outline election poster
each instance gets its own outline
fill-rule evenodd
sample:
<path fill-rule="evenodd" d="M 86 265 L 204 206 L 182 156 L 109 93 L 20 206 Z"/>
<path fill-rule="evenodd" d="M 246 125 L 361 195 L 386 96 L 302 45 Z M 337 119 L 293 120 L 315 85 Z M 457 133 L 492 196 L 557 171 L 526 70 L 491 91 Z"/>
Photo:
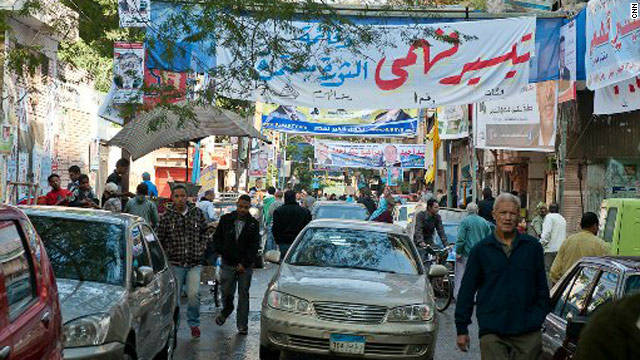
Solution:
<path fill-rule="evenodd" d="M 440 107 L 436 109 L 438 128 L 439 138 L 445 140 L 465 138 L 469 136 L 469 112 L 467 104 L 460 106 L 452 106 Z"/>
<path fill-rule="evenodd" d="M 14 143 L 12 127 L 9 123 L 5 123 L 1 125 L 0 148 L 0 153 L 6 154 L 11 152 L 12 147 Z"/>
<path fill-rule="evenodd" d="M 198 183 L 201 187 L 199 193 L 202 194 L 208 190 L 215 190 L 217 183 L 217 168 L 215 163 L 206 167 L 202 170 L 199 178 Z"/>
<path fill-rule="evenodd" d="M 386 184 L 389 186 L 399 186 L 403 181 L 403 169 L 398 167 L 392 167 L 384 169 L 386 170 Z"/>
<path fill-rule="evenodd" d="M 365 110 L 329 109 L 310 108 L 268 104 L 264 104 L 262 108 L 262 128 L 288 133 L 319 135 L 352 136 L 412 137 L 416 135 L 418 123 L 418 109 Z"/>
<path fill-rule="evenodd" d="M 118 42 L 114 44 L 114 65 L 113 78 L 114 92 L 112 101 L 117 104 L 128 103 L 142 103 L 143 99 L 142 88 L 144 76 L 144 47 L 142 43 L 124 43 Z"/>
<path fill-rule="evenodd" d="M 151 1 L 149 0 L 118 0 L 118 9 L 119 13 L 120 27 L 145 27 L 149 24 Z"/>
<path fill-rule="evenodd" d="M 576 99 L 577 60 L 576 53 L 576 20 L 573 19 L 561 28 L 560 32 L 559 55 L 559 70 L 560 80 L 558 83 L 558 102 L 561 103 Z"/>
<path fill-rule="evenodd" d="M 474 137 L 477 148 L 528 151 L 553 152 L 555 148 L 557 108 L 557 88 L 555 80 L 534 84 L 530 84 L 524 87 L 514 96 L 504 99 L 476 104 L 476 111 L 474 131 Z"/>
<path fill-rule="evenodd" d="M 598 114 L 602 115 L 607 114 L 612 114 L 628 112 L 640 109 L 640 76 L 636 76 L 628 80 L 595 90 L 594 101 L 594 114 Z"/>
<path fill-rule="evenodd" d="M 368 143 L 356 143 L 331 141 L 316 139 L 314 143 L 314 149 L 315 161 L 318 166 L 332 167 L 369 168 L 378 168 L 399 167 L 408 169 L 411 168 L 425 168 L 425 144 L 419 144 Z"/>
<path fill-rule="evenodd" d="M 256 146 L 252 146 L 250 162 L 249 167 L 249 177 L 266 177 L 269 163 L 269 148 L 268 150 L 269 145 L 260 141 L 254 140 Z"/>

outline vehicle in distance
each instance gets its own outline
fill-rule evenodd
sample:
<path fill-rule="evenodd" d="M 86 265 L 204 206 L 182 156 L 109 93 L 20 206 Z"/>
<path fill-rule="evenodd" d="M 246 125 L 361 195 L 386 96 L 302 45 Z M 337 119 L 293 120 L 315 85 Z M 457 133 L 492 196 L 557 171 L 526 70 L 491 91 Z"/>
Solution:
<path fill-rule="evenodd" d="M 367 209 L 364 205 L 356 202 L 336 201 L 316 201 L 311 209 L 312 219 L 335 219 L 358 220 L 366 220 L 369 216 Z"/>

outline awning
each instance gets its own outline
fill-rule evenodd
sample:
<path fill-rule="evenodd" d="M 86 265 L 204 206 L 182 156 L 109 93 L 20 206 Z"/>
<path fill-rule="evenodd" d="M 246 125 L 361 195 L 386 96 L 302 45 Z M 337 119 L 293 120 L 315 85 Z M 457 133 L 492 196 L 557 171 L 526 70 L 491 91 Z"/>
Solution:
<path fill-rule="evenodd" d="M 177 142 L 181 142 L 204 138 L 210 136 L 221 136 L 248 137 L 257 138 L 263 141 L 268 142 L 254 127 L 236 113 L 213 106 L 195 106 L 194 111 L 196 115 L 197 122 L 187 121 L 180 127 L 178 127 L 178 117 L 173 113 L 167 114 L 166 122 L 156 131 L 150 133 L 149 124 L 164 109 L 156 109 L 146 113 L 125 125 L 107 144 L 111 146 L 118 146 L 128 151 L 134 160 L 139 158 L 153 151 Z"/>

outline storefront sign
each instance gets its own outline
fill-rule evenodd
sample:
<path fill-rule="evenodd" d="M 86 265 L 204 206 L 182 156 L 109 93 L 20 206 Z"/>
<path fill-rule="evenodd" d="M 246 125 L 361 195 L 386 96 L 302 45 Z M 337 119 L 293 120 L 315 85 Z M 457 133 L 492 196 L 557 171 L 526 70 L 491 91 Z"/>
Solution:
<path fill-rule="evenodd" d="M 323 140 L 316 140 L 314 146 L 315 162 L 320 166 L 346 167 L 357 168 L 383 168 L 390 167 L 413 168 L 425 168 L 425 144 L 402 144 L 380 143 L 361 143 L 335 142 Z"/>
<path fill-rule="evenodd" d="M 595 90 L 594 101 L 594 114 L 613 114 L 633 111 L 640 109 L 640 76 L 636 76 L 631 79 L 600 89 Z"/>
<path fill-rule="evenodd" d="M 114 66 L 113 83 L 115 91 L 113 95 L 113 102 L 117 104 L 128 103 L 142 102 L 143 98 L 142 89 L 144 74 L 144 48 L 142 43 L 114 43 Z"/>
<path fill-rule="evenodd" d="M 469 136 L 468 107 L 466 104 L 461 106 L 455 106 L 441 107 L 437 108 L 437 113 L 438 131 L 440 139 L 447 140 L 465 138 Z"/>

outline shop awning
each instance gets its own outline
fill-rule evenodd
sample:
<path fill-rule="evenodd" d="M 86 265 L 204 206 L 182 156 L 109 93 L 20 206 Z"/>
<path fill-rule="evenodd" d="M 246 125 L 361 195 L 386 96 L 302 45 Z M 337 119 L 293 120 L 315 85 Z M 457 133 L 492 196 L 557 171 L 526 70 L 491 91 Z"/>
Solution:
<path fill-rule="evenodd" d="M 149 127 L 150 122 L 157 118 L 159 111 L 167 111 L 160 109 L 153 110 L 131 121 L 109 141 L 108 145 L 121 147 L 129 152 L 133 161 L 153 151 L 177 142 L 184 142 L 199 139 L 210 136 L 217 136 L 252 137 L 268 142 L 251 124 L 237 114 L 227 110 L 212 106 L 195 106 L 194 111 L 198 122 L 187 121 L 178 128 L 179 118 L 173 113 L 167 114 L 166 122 L 156 131 L 150 132 Z"/>

